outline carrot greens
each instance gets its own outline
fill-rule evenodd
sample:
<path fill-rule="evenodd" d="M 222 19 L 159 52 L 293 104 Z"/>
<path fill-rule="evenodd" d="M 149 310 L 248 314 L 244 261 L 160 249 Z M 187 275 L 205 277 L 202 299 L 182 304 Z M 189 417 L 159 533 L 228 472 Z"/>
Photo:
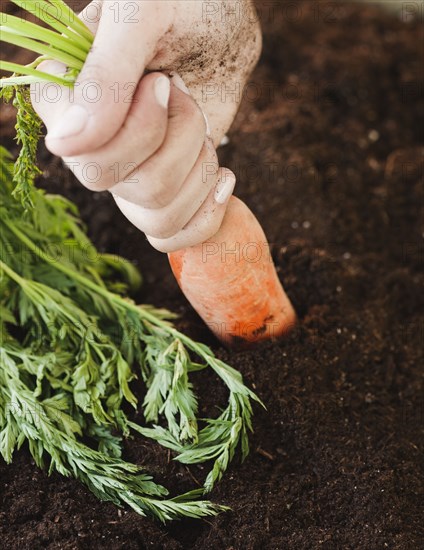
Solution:
<path fill-rule="evenodd" d="M 8 15 L 2 17 L 1 39 L 43 53 L 42 59 L 74 59 L 64 76 L 38 74 L 38 59 L 28 67 L 2 61 L 0 69 L 14 71 L 14 76 L 0 80 L 2 97 L 17 108 L 16 138 L 22 149 L 15 164 L 5 149 L 0 150 L 0 453 L 8 463 L 15 451 L 26 443 L 37 465 L 80 480 L 101 499 L 128 506 L 142 515 L 151 515 L 163 521 L 185 516 L 196 517 L 215 515 L 227 508 L 201 498 L 222 476 L 240 446 L 243 459 L 248 454 L 248 433 L 251 429 L 252 401 L 260 401 L 244 384 L 241 374 L 216 357 L 211 349 L 178 331 L 172 323 L 173 315 L 167 311 L 136 303 L 127 296 L 141 285 L 141 276 L 132 264 L 120 257 L 99 253 L 86 235 L 75 205 L 64 197 L 50 195 L 35 187 L 34 180 L 40 173 L 36 163 L 37 144 L 41 133 L 41 123 L 31 105 L 28 84 L 46 80 L 72 85 L 93 41 L 90 32 L 62 0 L 11 1 L 36 15 L 52 28 L 45 29 Z M 203 488 L 172 498 L 164 487 L 154 482 L 145 469 L 148 465 L 135 465 L 122 459 L 122 438 L 132 437 L 135 432 L 154 440 L 174 452 L 174 459 L 187 465 L 212 461 Z M 191 381 L 192 373 L 210 368 L 229 391 L 228 403 L 217 418 L 198 419 L 198 399 Z M 141 406 L 133 390 L 132 380 L 142 378 L 146 391 Z M 143 411 L 146 424 L 134 421 L 128 411 L 128 405 Z"/>

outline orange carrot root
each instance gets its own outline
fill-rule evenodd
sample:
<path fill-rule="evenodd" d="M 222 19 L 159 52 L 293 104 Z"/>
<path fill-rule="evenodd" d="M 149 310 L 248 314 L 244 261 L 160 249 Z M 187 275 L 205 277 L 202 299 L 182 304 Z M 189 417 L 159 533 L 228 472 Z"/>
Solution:
<path fill-rule="evenodd" d="M 213 238 L 199 245 L 174 252 L 169 254 L 169 261 L 174 274 L 182 290 L 194 308 L 209 327 L 221 341 L 230 346 L 235 345 L 251 344 L 264 340 L 277 338 L 285 334 L 296 324 L 296 314 L 278 279 L 264 232 L 253 214 L 243 202 L 232 196 L 221 228 Z"/>

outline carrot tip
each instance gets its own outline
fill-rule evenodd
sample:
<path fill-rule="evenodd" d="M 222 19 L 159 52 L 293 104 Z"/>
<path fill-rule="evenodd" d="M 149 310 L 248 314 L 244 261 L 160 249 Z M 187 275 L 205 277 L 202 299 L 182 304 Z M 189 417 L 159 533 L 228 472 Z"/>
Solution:
<path fill-rule="evenodd" d="M 169 261 L 174 274 L 182 290 L 194 308 L 218 339 L 230 347 L 245 347 L 267 340 L 276 340 L 289 332 L 296 325 L 296 314 L 279 281 L 269 250 L 269 246 L 260 224 L 244 203 L 232 196 L 221 228 L 215 236 L 205 243 L 169 254 Z M 239 250 L 251 252 L 242 254 Z M 251 254 L 254 247 L 255 257 Z"/>

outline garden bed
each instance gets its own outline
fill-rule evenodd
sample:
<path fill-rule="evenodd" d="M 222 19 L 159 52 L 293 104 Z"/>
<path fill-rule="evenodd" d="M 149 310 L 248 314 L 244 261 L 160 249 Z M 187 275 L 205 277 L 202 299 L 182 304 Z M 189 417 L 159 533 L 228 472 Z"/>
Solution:
<path fill-rule="evenodd" d="M 238 175 L 237 194 L 250 206 L 264 226 L 282 281 L 301 319 L 298 328 L 284 341 L 237 353 L 222 350 L 181 295 L 164 256 L 151 249 L 143 236 L 121 216 L 108 194 L 93 195 L 79 185 L 44 149 L 40 154 L 49 190 L 64 193 L 78 203 L 92 239 L 100 249 L 119 253 L 137 263 L 146 279 L 138 300 L 169 308 L 180 314 L 179 328 L 213 346 L 218 355 L 240 370 L 267 406 L 267 412 L 256 406 L 250 456 L 241 467 L 236 461 L 210 498 L 230 506 L 234 511 L 206 521 L 179 521 L 164 526 L 98 500 L 78 482 L 42 472 L 33 463 L 24 448 L 9 467 L 0 461 L 0 532 L 3 548 L 103 548 L 300 549 L 325 548 L 418 549 L 423 509 L 423 375 L 424 307 L 423 174 L 424 170 L 423 25 L 418 21 L 403 22 L 373 7 L 320 5 L 299 2 L 297 11 L 261 9 L 264 31 L 264 51 L 230 135 L 230 144 L 220 150 L 221 161 Z M 125 458 L 144 466 L 172 491 L 180 492 L 202 483 L 206 468 L 175 463 L 167 450 L 137 436 L 125 444 Z M 212 374 L 198 376 L 201 416 L 212 414 L 225 399 L 224 391 Z M 5 143 L 12 149 L 13 123 L 1 130 Z"/>

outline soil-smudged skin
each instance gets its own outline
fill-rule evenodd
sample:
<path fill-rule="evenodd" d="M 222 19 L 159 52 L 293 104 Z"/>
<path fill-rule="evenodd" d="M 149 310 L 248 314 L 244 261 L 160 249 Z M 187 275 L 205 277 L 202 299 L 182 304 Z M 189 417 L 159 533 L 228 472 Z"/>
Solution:
<path fill-rule="evenodd" d="M 203 522 L 181 521 L 164 527 L 109 504 L 101 503 L 79 483 L 54 475 L 50 478 L 33 464 L 26 449 L 18 453 L 11 467 L 0 462 L 0 534 L 3 548 L 37 549 L 237 549 L 335 550 L 349 548 L 410 550 L 422 547 L 423 336 L 423 147 L 424 109 L 422 97 L 423 25 L 417 18 L 405 23 L 372 7 L 322 3 L 318 14 L 315 2 L 298 3 L 297 17 L 276 7 L 271 18 L 264 2 L 259 4 L 264 32 L 264 52 L 230 135 L 230 144 L 221 150 L 222 162 L 239 176 L 238 195 L 248 204 L 264 227 L 285 288 L 299 316 L 298 328 L 282 342 L 239 353 L 223 351 L 184 300 L 164 255 L 154 252 L 141 234 L 120 216 L 108 195 L 91 195 L 62 170 L 60 161 L 41 151 L 50 191 L 63 192 L 77 201 L 97 246 L 133 258 L 144 272 L 146 283 L 139 300 L 180 312 L 179 328 L 213 346 L 221 357 L 240 370 L 267 406 L 267 412 L 255 407 L 251 453 L 243 465 L 235 463 L 211 496 L 233 508 L 233 512 Z M 177 493 L 204 480 L 205 467 L 187 467 L 171 461 L 167 451 L 138 437 L 126 444 L 124 457 L 146 466 L 155 477 Z M 227 396 L 214 376 L 205 372 L 195 375 L 201 398 L 201 416 L 215 415 Z M 10 123 L 7 144 L 15 151 Z"/>
<path fill-rule="evenodd" d="M 147 69 L 152 70 L 176 70 L 181 76 L 195 99 L 207 115 L 215 143 L 219 144 L 232 123 L 242 97 L 242 91 L 248 78 L 256 64 L 261 53 L 262 39 L 258 16 L 251 0 L 243 0 L 236 2 L 232 0 L 226 0 L 218 2 L 190 2 L 178 7 L 174 23 L 160 43 L 157 54 Z"/>

